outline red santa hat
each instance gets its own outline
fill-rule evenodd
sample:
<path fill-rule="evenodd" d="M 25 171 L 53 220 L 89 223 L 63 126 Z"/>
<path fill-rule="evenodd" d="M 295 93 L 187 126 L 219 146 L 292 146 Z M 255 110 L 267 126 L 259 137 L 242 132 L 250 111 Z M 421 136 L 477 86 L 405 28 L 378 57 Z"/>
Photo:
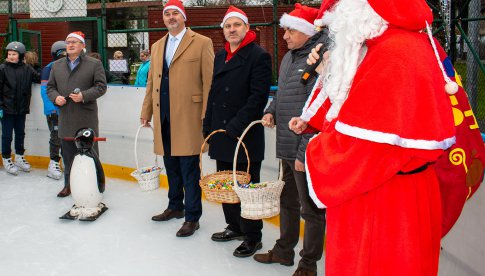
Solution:
<path fill-rule="evenodd" d="M 337 1 L 338 0 L 322 0 L 322 2 L 319 10 L 315 20 L 314 21 L 314 25 L 318 27 L 321 27 L 329 24 L 330 21 L 328 17 L 325 17 L 325 13 L 333 7 Z"/>
<path fill-rule="evenodd" d="M 185 22 L 187 19 L 186 14 L 182 1 L 178 0 L 169 0 L 165 5 L 163 9 L 163 12 L 167 11 L 165 10 L 173 9 L 177 10 L 181 13 L 184 18 Z"/>
<path fill-rule="evenodd" d="M 313 23 L 318 13 L 317 9 L 302 5 L 299 3 L 295 3 L 295 9 L 288 14 L 286 13 L 281 17 L 280 22 L 280 26 L 296 30 L 301 32 L 307 35 L 312 36 L 316 33 L 315 27 Z"/>
<path fill-rule="evenodd" d="M 236 17 L 240 19 L 246 24 L 248 24 L 248 18 L 245 12 L 240 9 L 236 8 L 236 7 L 231 5 L 226 12 L 221 24 L 221 27 L 223 27 L 226 20 L 231 17 Z"/>
<path fill-rule="evenodd" d="M 77 32 L 73 32 L 69 34 L 66 38 L 66 40 L 69 38 L 76 38 L 82 42 L 84 45 L 85 43 L 85 34 L 80 31 L 75 31 Z"/>
<path fill-rule="evenodd" d="M 385 20 L 392 25 L 406 29 L 415 31 L 425 29 L 427 21 L 430 25 L 433 20 L 433 15 L 431 9 L 427 4 L 425 0 L 409 0 L 405 1 L 399 0 L 368 0 L 369 5 Z"/>

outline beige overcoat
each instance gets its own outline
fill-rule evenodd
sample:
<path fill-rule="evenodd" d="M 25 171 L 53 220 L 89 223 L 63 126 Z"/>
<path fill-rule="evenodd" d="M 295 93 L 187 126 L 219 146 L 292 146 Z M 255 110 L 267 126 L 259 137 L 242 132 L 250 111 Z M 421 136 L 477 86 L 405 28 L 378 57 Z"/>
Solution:
<path fill-rule="evenodd" d="M 202 120 L 205 115 L 208 96 L 212 80 L 214 56 L 213 45 L 211 39 L 196 33 L 188 28 L 175 53 L 169 70 L 169 85 L 171 140 L 171 156 L 186 156 L 199 154 L 203 142 L 202 129 Z M 152 45 L 151 52 L 151 61 L 144 100 L 141 113 L 141 118 L 153 122 L 154 132 L 154 152 L 159 155 L 164 155 L 161 130 L 160 113 L 160 86 L 162 78 L 164 50 L 168 34 Z"/>

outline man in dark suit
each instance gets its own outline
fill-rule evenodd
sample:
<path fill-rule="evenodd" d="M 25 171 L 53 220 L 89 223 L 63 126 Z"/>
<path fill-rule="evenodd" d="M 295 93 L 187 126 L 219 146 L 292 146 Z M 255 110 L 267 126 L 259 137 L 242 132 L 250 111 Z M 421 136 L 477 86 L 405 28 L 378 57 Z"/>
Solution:
<path fill-rule="evenodd" d="M 250 30 L 246 14 L 241 10 L 230 6 L 221 24 L 226 41 L 225 48 L 216 54 L 214 64 L 214 74 L 203 125 L 204 137 L 217 128 L 226 130 L 225 134 L 220 133 L 213 135 L 210 141 L 209 156 L 216 161 L 217 171 L 233 169 L 233 160 L 237 139 L 251 122 L 261 118 L 268 98 L 272 75 L 270 55 L 253 41 L 257 38 L 255 32 Z M 240 204 L 222 204 L 227 226 L 225 230 L 212 235 L 212 241 L 227 241 L 235 239 L 244 239 L 243 243 L 232 254 L 237 257 L 249 257 L 262 247 L 261 239 L 262 235 L 261 230 L 263 226 L 262 220 L 248 220 L 240 216 L 241 210 Z M 262 125 L 255 125 L 247 134 L 244 139 L 250 158 L 250 172 L 252 182 L 260 182 L 260 176 L 261 162 L 264 158 L 264 130 Z M 237 169 L 245 171 L 248 166 L 246 156 L 240 151 L 237 160 Z"/>
<path fill-rule="evenodd" d="M 106 93 L 107 85 L 103 66 L 101 61 L 81 54 L 85 46 L 85 40 L 83 32 L 73 32 L 66 37 L 66 47 L 67 57 L 57 60 L 52 66 L 47 87 L 47 94 L 50 100 L 58 106 L 60 111 L 58 124 L 59 130 L 58 131 L 59 138 L 69 137 L 73 137 L 78 129 L 85 127 L 92 128 L 99 136 L 97 99 Z M 70 169 L 77 150 L 74 142 L 61 140 L 61 152 L 65 168 L 65 184 L 63 190 L 57 194 L 58 197 L 65 197 L 71 194 L 69 185 Z M 95 145 L 95 152 L 99 153 L 96 143 Z"/>
<path fill-rule="evenodd" d="M 157 155 L 163 155 L 164 163 L 167 173 L 169 188 L 168 194 L 169 200 L 167 208 L 161 213 L 152 217 L 153 221 L 165 221 L 175 218 L 185 218 L 185 222 L 175 235 L 179 237 L 189 237 L 199 228 L 199 219 L 202 214 L 201 191 L 199 184 L 200 177 L 199 162 L 200 149 L 204 140 L 202 134 L 202 124 L 211 83 L 214 57 L 213 47 L 211 39 L 196 33 L 185 26 L 186 14 L 182 3 L 178 0 L 169 0 L 163 8 L 163 19 L 168 31 L 165 36 L 153 44 L 151 50 L 152 54 L 145 96 L 140 117 L 142 125 L 146 125 L 153 117 L 154 137 L 154 150 Z"/>

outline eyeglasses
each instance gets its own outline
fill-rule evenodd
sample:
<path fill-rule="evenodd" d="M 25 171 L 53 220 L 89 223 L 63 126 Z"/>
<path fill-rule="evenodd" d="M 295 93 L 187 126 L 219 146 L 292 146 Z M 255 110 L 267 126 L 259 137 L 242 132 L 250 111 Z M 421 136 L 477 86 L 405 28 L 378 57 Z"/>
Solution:
<path fill-rule="evenodd" d="M 65 41 L 65 44 L 68 45 L 73 45 L 78 44 L 83 42 L 80 41 Z"/>

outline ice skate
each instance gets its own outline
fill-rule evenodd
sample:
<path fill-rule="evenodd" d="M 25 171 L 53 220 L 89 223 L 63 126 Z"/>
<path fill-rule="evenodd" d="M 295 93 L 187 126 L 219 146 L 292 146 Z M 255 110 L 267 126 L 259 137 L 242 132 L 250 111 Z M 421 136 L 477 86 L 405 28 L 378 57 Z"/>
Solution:
<path fill-rule="evenodd" d="M 56 180 L 58 180 L 62 178 L 62 170 L 61 170 L 59 162 L 53 161 L 55 160 L 50 160 L 50 162 L 48 168 L 48 172 L 47 177 L 52 178 Z"/>
<path fill-rule="evenodd" d="M 12 158 L 2 158 L 3 162 L 3 165 L 7 172 L 13 175 L 18 175 L 19 167 L 12 162 Z"/>
<path fill-rule="evenodd" d="M 16 153 L 15 158 L 15 162 L 14 160 L 16 167 L 17 165 L 19 169 L 25 172 L 30 172 L 31 170 L 31 166 L 29 162 L 24 158 L 24 155 L 17 155 Z"/>

